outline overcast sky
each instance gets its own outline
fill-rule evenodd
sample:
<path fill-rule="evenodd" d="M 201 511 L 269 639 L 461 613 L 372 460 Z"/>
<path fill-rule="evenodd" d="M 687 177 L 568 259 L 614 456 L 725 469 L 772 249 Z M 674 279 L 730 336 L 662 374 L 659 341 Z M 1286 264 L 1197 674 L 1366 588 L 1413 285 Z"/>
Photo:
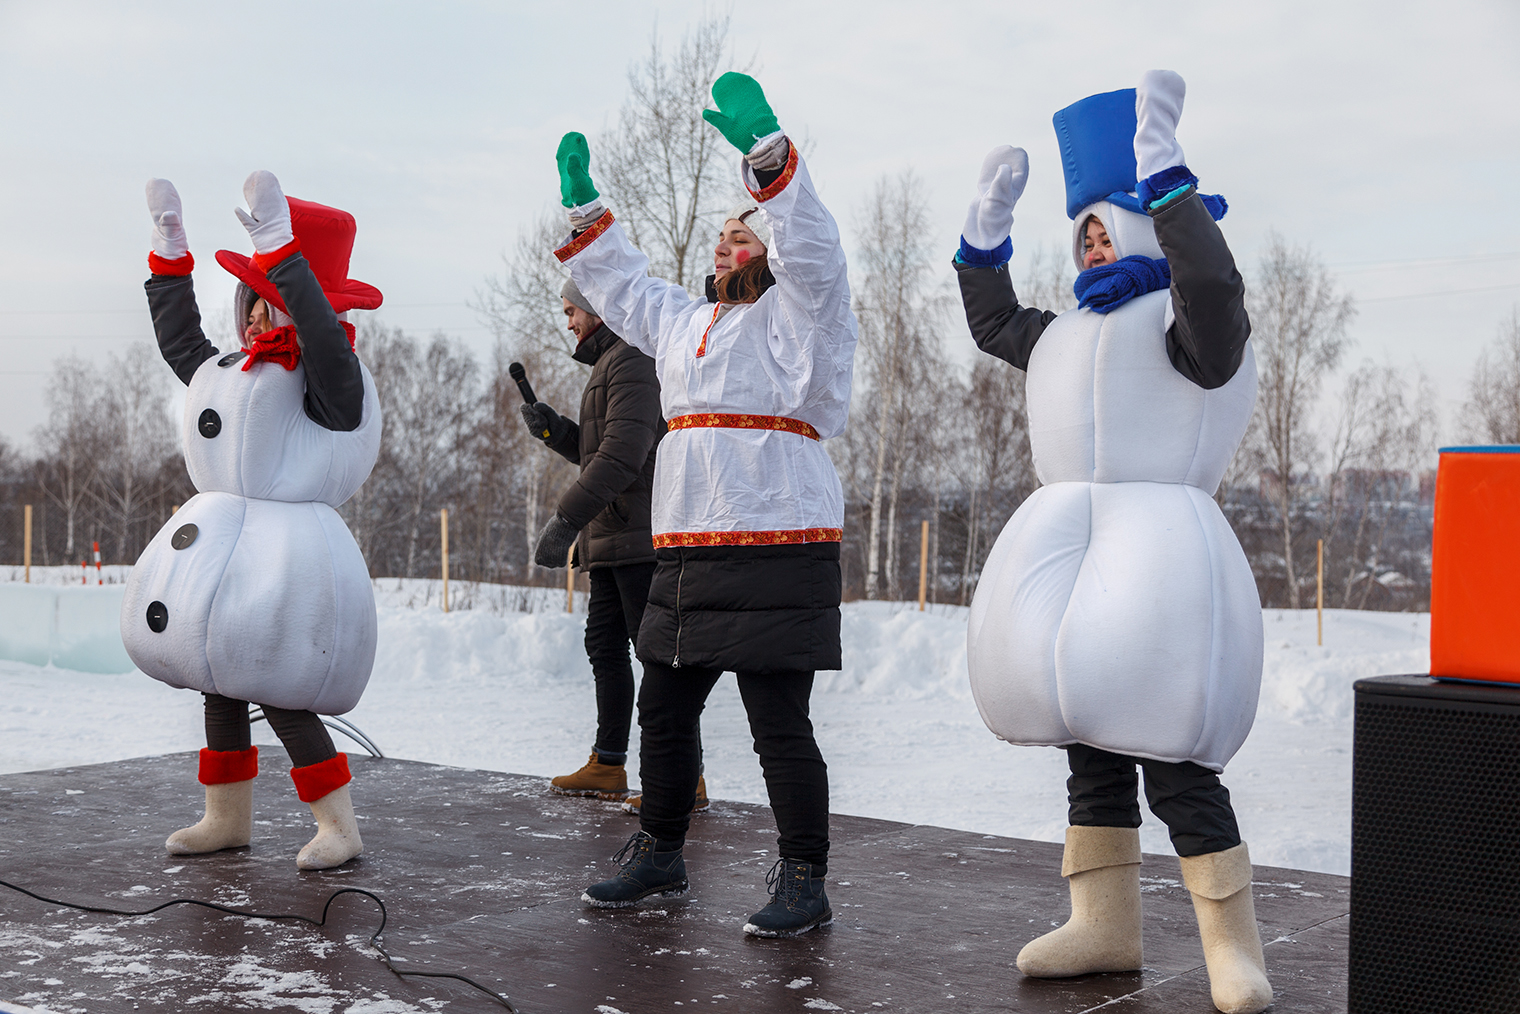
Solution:
<path fill-rule="evenodd" d="M 384 290 L 382 321 L 424 334 L 440 328 L 484 352 L 491 336 L 467 304 L 522 229 L 558 199 L 554 147 L 566 129 L 595 135 L 613 121 L 626 93 L 626 70 L 657 30 L 668 42 L 716 6 L 692 2 L 472 3 L 23 3 L 0 0 L 0 372 L 0 436 L 24 445 L 44 415 L 43 389 L 52 360 L 72 352 L 95 358 L 152 335 L 142 291 L 149 230 L 142 185 L 150 175 L 171 178 L 181 191 L 203 310 L 227 305 L 234 282 L 212 260 L 215 249 L 251 249 L 232 212 L 248 171 L 270 168 L 291 194 L 351 210 L 360 227 L 350 274 Z M 1179 137 L 1204 189 L 1230 198 L 1224 231 L 1248 273 L 1270 230 L 1314 249 L 1359 301 L 1351 357 L 1422 363 L 1438 383 L 1449 425 L 1476 357 L 1520 298 L 1520 3 L 1506 2 L 1189 4 L 770 1 L 733 7 L 733 38 L 742 59 L 750 57 L 784 128 L 812 139 L 810 167 L 852 250 L 855 211 L 878 178 L 910 167 L 925 179 L 948 264 L 983 154 L 1000 142 L 1028 148 L 1032 180 L 1017 210 L 1015 273 L 1033 248 L 1070 241 L 1050 114 L 1086 94 L 1133 86 L 1145 68 L 1168 67 L 1184 75 L 1189 89 Z"/>

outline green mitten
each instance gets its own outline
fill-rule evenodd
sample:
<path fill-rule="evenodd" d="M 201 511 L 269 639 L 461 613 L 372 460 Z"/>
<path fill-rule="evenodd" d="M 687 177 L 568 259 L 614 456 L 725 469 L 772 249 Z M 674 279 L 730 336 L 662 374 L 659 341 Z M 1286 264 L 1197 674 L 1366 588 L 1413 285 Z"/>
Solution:
<path fill-rule="evenodd" d="M 569 132 L 564 135 L 559 145 L 556 156 L 560 177 L 562 205 L 568 208 L 587 204 L 599 197 L 599 193 L 595 187 L 589 174 L 589 149 L 585 136 L 578 132 Z"/>
<path fill-rule="evenodd" d="M 779 129 L 779 124 L 758 83 L 750 76 L 736 72 L 728 72 L 717 79 L 712 88 L 712 94 L 719 110 L 703 110 L 704 118 L 723 133 L 726 139 L 743 153 L 748 154 L 758 139 L 774 133 Z"/>

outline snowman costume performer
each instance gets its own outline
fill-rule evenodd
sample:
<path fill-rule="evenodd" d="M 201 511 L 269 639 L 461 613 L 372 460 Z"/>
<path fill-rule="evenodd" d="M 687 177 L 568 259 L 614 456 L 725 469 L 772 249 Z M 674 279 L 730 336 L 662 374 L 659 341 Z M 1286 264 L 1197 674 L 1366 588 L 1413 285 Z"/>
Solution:
<path fill-rule="evenodd" d="M 1074 233 L 1079 308 L 1058 315 L 1019 305 L 1007 275 L 1013 207 L 1024 188 L 1029 160 L 1021 148 L 999 147 L 985 161 L 955 263 L 970 328 L 979 348 L 1026 371 L 1030 441 L 1041 486 L 1010 519 L 986 562 L 968 620 L 968 660 L 974 697 L 989 729 L 1011 743 L 1065 747 L 1070 759 L 1070 820 L 1061 874 L 1069 879 L 1073 917 L 1022 949 L 1017 963 L 1026 976 L 1053 977 L 1141 968 L 1138 764 L 1152 811 L 1168 825 L 1198 917 L 1215 1005 L 1225 1012 L 1259 1012 L 1272 1001 L 1250 892 L 1251 864 L 1219 773 L 1243 742 L 1254 720 L 1261 674 L 1263 633 L 1258 594 L 1245 555 L 1212 497 L 1251 417 L 1257 388 L 1242 281 L 1216 221 L 1226 209 L 1221 198 L 1200 196 L 1174 134 L 1185 94 L 1180 76 L 1152 70 L 1136 89 L 1091 96 L 1055 115 Z"/>
<path fill-rule="evenodd" d="M 348 758 L 336 750 L 318 715 L 343 713 L 355 707 L 372 671 L 376 641 L 376 612 L 367 566 L 353 537 L 335 510 L 358 490 L 376 462 L 382 422 L 373 380 L 353 351 L 353 327 L 342 318 L 348 309 L 374 309 L 382 302 L 379 290 L 346 277 L 355 227 L 347 212 L 285 197 L 272 173 L 254 172 L 243 186 L 249 212 L 237 210 L 255 245 L 253 258 L 221 250 L 216 260 L 240 280 L 235 301 L 236 325 L 244 347 L 223 355 L 201 331 L 179 196 L 168 180 L 150 180 L 146 192 L 154 226 L 147 294 L 161 354 L 187 388 L 183 432 L 185 464 L 198 491 L 161 529 L 139 559 L 126 589 L 121 622 L 124 645 L 138 667 L 155 679 L 204 693 L 208 749 L 201 750 L 199 776 L 206 793 L 205 819 L 170 836 L 166 846 L 173 855 L 200 854 L 250 844 L 257 748 L 250 743 L 249 702 L 259 705 L 290 755 L 298 796 L 311 807 L 319 831 L 296 857 L 300 869 L 329 869 L 363 851 L 350 796 Z"/>
<path fill-rule="evenodd" d="M 829 846 L 827 773 L 808 714 L 814 671 L 840 668 L 842 490 L 823 441 L 844 432 L 857 334 L 839 230 L 756 82 L 744 74 L 726 73 L 712 87 L 717 109 L 703 114 L 744 156 L 739 175 L 750 197 L 726 217 L 719 234 L 708 300 L 648 274 L 648 258 L 634 249 L 591 183 L 585 138 L 566 134 L 558 153 L 562 196 L 574 234 L 556 253 L 596 313 L 629 344 L 654 358 L 669 432 L 657 449 L 651 522 L 657 562 L 636 646 L 645 669 L 637 705 L 641 732 L 642 826 L 619 855 L 618 875 L 588 888 L 582 900 L 598 907 L 625 907 L 649 895 L 682 893 L 689 887 L 682 853 L 699 774 L 698 722 L 705 700 L 724 671 L 735 671 L 779 829 L 778 859 L 768 879 L 772 900 L 743 926 L 751 936 L 792 936 L 825 924 L 833 918 L 824 887 Z"/>

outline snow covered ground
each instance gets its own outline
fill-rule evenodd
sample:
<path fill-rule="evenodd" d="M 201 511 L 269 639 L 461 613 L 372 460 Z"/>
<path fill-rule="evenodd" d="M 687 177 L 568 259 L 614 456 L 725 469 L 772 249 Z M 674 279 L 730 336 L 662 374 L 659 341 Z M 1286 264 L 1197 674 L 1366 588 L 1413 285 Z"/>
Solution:
<path fill-rule="evenodd" d="M 1013 747 L 995 740 L 978 717 L 966 680 L 965 608 L 937 607 L 920 614 L 912 604 L 859 602 L 844 606 L 844 671 L 820 674 L 812 705 L 820 743 L 830 767 L 834 811 L 1051 841 L 1064 836 L 1064 753 L 1054 749 Z M 584 596 L 577 595 L 576 614 L 567 614 L 562 590 L 451 584 L 452 613 L 440 612 L 438 581 L 377 580 L 380 640 L 374 676 L 360 706 L 348 716 L 391 756 L 462 766 L 552 776 L 582 764 L 594 733 L 594 687 L 582 647 Z M 1349 873 L 1352 682 L 1364 676 L 1428 671 L 1429 616 L 1327 610 L 1324 647 L 1316 647 L 1314 611 L 1269 610 L 1266 615 L 1266 667 L 1257 725 L 1225 776 L 1255 862 L 1341 874 Z M 140 674 L 100 675 L 0 661 L 0 774 L 203 747 L 199 695 L 162 685 Z M 711 697 L 703 724 L 708 790 L 717 797 L 763 803 L 765 789 L 733 678 L 727 675 Z M 1147 814 L 1141 840 L 1146 851 L 1170 852 L 1164 827 Z M 78 572 L 56 567 L 56 578 L 33 567 L 33 581 L 79 581 Z M 254 730 L 260 744 L 277 744 L 266 724 Z M 636 727 L 630 781 L 636 781 Z"/>

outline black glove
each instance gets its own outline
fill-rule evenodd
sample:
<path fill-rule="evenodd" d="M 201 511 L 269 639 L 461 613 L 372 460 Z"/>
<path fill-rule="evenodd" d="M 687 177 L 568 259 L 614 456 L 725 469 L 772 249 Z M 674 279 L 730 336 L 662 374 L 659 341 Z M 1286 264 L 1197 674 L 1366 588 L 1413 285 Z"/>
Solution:
<path fill-rule="evenodd" d="M 567 559 L 570 548 L 577 538 L 579 530 L 573 527 L 556 513 L 539 534 L 534 555 L 535 563 L 545 568 L 560 568 L 567 566 Z"/>
<path fill-rule="evenodd" d="M 571 425 L 570 421 L 561 416 L 545 403 L 540 401 L 531 405 L 524 403 L 521 407 L 521 413 L 525 423 L 534 436 L 548 444 L 555 444 L 564 439 Z"/>

